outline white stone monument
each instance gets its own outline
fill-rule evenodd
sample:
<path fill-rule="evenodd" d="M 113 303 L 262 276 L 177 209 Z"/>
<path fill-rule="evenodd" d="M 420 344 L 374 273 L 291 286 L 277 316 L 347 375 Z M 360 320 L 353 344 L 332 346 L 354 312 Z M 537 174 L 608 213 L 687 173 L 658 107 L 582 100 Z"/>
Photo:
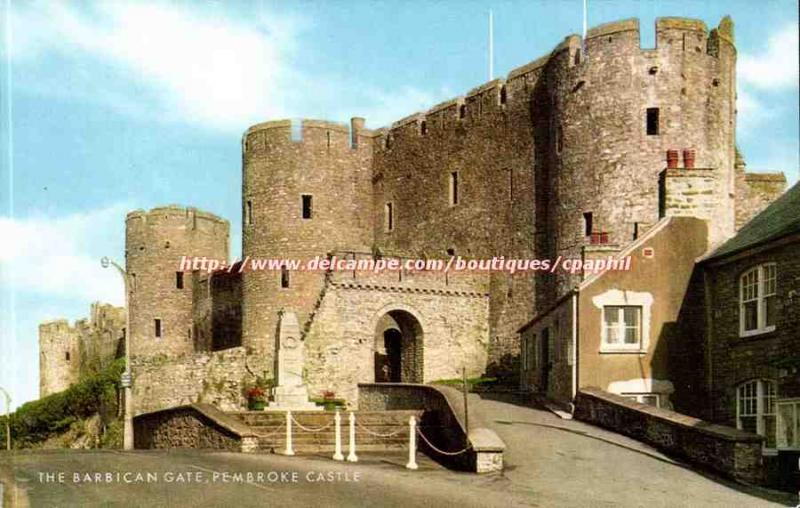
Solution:
<path fill-rule="evenodd" d="M 300 328 L 296 315 L 292 312 L 283 312 L 280 318 L 279 330 L 276 348 L 276 386 L 273 390 L 273 401 L 269 403 L 269 409 L 276 410 L 322 410 L 323 408 L 309 401 L 308 391 L 303 379 L 304 359 L 304 344 L 300 337 Z"/>

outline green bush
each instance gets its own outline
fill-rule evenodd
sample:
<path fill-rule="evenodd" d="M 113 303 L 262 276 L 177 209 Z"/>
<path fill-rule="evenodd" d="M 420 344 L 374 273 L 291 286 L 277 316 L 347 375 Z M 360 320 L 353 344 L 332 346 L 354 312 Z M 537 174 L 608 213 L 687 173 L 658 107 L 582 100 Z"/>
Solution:
<path fill-rule="evenodd" d="M 120 377 L 124 369 L 124 359 L 118 359 L 103 371 L 85 377 L 68 389 L 31 402 L 25 403 L 10 415 L 11 432 L 14 448 L 24 448 L 43 441 L 54 435 L 67 431 L 73 423 L 99 413 L 104 420 L 109 421 L 116 416 L 117 408 L 116 395 L 119 389 Z M 5 443 L 5 422 L 3 417 L 0 421 L 0 442 Z"/>

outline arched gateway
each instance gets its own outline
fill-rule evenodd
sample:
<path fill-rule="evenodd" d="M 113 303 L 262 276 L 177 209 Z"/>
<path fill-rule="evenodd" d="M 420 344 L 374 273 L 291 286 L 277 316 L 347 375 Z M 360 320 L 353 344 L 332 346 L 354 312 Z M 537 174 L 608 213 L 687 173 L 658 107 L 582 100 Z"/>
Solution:
<path fill-rule="evenodd" d="M 375 382 L 390 382 L 423 383 L 423 330 L 419 319 L 410 310 L 398 309 L 386 311 L 379 319 L 375 328 L 374 349 L 374 364 Z"/>

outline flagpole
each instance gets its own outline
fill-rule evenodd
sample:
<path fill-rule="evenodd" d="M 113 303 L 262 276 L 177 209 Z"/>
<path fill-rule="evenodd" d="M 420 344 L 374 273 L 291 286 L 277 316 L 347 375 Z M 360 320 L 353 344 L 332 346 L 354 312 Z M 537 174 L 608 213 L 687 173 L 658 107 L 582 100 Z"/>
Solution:
<path fill-rule="evenodd" d="M 489 36 L 488 53 L 489 51 L 488 59 L 488 63 L 489 81 L 494 80 L 493 63 L 493 13 L 491 9 L 489 11 L 488 24 Z"/>

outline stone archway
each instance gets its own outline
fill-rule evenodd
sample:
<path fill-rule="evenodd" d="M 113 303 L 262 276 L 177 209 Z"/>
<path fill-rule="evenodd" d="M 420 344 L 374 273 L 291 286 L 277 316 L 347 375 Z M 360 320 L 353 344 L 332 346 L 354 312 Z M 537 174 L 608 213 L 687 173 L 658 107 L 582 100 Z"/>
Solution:
<path fill-rule="evenodd" d="M 418 318 L 408 310 L 400 309 L 393 309 L 382 314 L 376 323 L 374 342 L 374 360 L 375 382 L 390 382 L 423 383 L 423 331 L 422 326 Z"/>

